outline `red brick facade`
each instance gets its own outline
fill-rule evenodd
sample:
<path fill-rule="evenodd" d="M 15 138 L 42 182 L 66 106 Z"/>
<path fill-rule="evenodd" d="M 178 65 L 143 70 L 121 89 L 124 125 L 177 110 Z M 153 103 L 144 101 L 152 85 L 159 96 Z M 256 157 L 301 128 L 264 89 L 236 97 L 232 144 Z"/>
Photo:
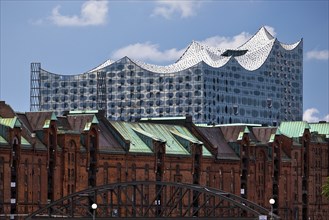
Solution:
<path fill-rule="evenodd" d="M 297 138 L 281 134 L 278 128 L 247 125 L 232 125 L 202 128 L 191 124 L 189 120 L 165 121 L 160 122 L 175 124 L 187 128 L 201 143 L 189 142 L 189 154 L 168 154 L 166 140 L 154 138 L 149 144 L 152 149 L 152 153 L 138 152 L 131 152 L 129 148 L 133 142 L 117 129 L 98 112 L 55 117 L 51 112 L 15 113 L 4 102 L 0 102 L 0 181 L 0 216 L 15 214 L 23 216 L 31 213 L 53 201 L 90 187 L 119 182 L 150 180 L 156 181 L 192 183 L 217 188 L 243 197 L 269 209 L 269 198 L 277 200 L 273 207 L 275 212 L 283 219 L 313 220 L 329 220 L 329 201 L 321 195 L 322 185 L 329 174 L 328 153 L 329 143 L 325 136 L 305 130 L 301 136 Z M 206 148 L 211 155 L 204 155 Z"/>

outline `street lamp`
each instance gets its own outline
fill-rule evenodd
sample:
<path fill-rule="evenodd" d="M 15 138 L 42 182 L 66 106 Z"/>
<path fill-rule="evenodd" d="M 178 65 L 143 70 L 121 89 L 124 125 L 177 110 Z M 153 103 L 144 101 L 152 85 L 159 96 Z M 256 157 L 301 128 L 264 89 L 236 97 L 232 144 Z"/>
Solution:
<path fill-rule="evenodd" d="M 272 197 L 269 201 L 269 202 L 271 205 L 271 215 L 270 220 L 273 220 L 273 205 L 275 202 L 275 201 Z"/>
<path fill-rule="evenodd" d="M 91 206 L 91 207 L 93 210 L 93 220 L 95 220 L 95 212 L 97 208 L 97 204 L 95 203 L 94 202 Z"/>

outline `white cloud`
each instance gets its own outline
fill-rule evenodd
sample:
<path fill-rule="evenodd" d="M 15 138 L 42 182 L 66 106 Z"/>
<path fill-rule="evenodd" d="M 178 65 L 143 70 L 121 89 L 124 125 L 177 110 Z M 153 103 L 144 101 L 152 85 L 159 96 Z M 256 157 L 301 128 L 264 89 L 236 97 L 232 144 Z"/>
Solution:
<path fill-rule="evenodd" d="M 313 51 L 308 51 L 306 54 L 306 58 L 308 59 L 325 60 L 329 60 L 329 51 L 327 50 L 311 50 Z"/>
<path fill-rule="evenodd" d="M 145 42 L 147 43 L 141 43 L 131 44 L 115 51 L 112 55 L 112 59 L 119 59 L 125 56 L 127 56 L 130 58 L 145 61 L 152 61 L 161 63 L 162 62 L 166 62 L 176 60 L 181 56 L 185 49 L 185 48 L 180 50 L 173 48 L 168 50 L 162 51 L 159 50 L 159 46 L 156 44 L 152 44 L 149 42 Z"/>
<path fill-rule="evenodd" d="M 201 43 L 206 44 L 206 45 L 218 48 L 229 49 L 235 49 L 240 46 L 248 40 L 249 40 L 251 36 L 249 33 L 244 32 L 232 37 L 214 36 L 201 41 Z"/>
<path fill-rule="evenodd" d="M 105 24 L 108 10 L 107 1 L 102 1 L 90 0 L 82 4 L 80 15 L 73 15 L 71 16 L 63 15 L 59 12 L 60 6 L 55 7 L 52 11 L 52 14 L 49 19 L 55 24 L 59 26 L 81 26 L 100 25 Z"/>
<path fill-rule="evenodd" d="M 329 114 L 322 118 L 320 118 L 317 116 L 319 113 L 319 111 L 315 108 L 309 108 L 311 109 L 307 109 L 304 113 L 303 116 L 303 120 L 309 122 L 314 122 L 325 121 L 329 122 Z"/>
<path fill-rule="evenodd" d="M 190 17 L 196 14 L 196 9 L 200 6 L 200 2 L 195 0 L 193 1 L 188 1 L 168 0 L 159 0 L 161 1 L 156 1 L 157 6 L 155 8 L 152 15 L 157 16 L 161 16 L 167 19 L 169 19 L 177 13 L 180 14 L 180 17 L 185 18 Z"/>

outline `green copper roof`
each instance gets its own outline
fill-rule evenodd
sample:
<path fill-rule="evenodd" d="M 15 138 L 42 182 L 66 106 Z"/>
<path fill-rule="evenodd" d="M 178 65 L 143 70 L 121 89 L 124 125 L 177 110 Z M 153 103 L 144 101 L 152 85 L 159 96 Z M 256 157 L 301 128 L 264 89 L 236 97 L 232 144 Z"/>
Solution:
<path fill-rule="evenodd" d="M 295 121 L 293 122 L 281 122 L 280 126 L 279 127 L 281 133 L 287 136 L 292 138 L 293 137 L 302 137 L 304 133 L 305 129 L 310 129 L 310 127 L 308 123 L 303 121 Z"/>
<path fill-rule="evenodd" d="M 97 115 L 94 115 L 91 123 L 94 124 L 99 124 L 99 122 L 96 116 Z"/>
<path fill-rule="evenodd" d="M 154 152 L 153 145 L 153 140 L 156 141 L 162 142 L 164 143 L 166 142 L 162 140 L 147 132 L 146 132 L 137 126 L 133 124 L 131 124 L 132 126 L 132 128 L 136 134 L 140 137 L 147 146 Z"/>
<path fill-rule="evenodd" d="M 56 121 L 57 121 L 57 118 L 54 112 L 52 112 L 51 119 L 49 120 Z"/>
<path fill-rule="evenodd" d="M 195 140 L 193 142 L 197 143 L 198 141 L 201 145 L 202 143 L 202 155 L 205 156 L 212 156 L 211 152 L 204 146 L 202 142 L 201 142 L 197 139 L 193 135 L 187 128 L 182 126 L 178 126 L 174 125 L 174 128 L 182 134 L 183 134 Z"/>
<path fill-rule="evenodd" d="M 271 134 L 269 141 L 269 143 L 273 143 L 275 139 L 275 136 L 279 135 L 283 135 L 282 134 L 279 128 L 277 128 L 275 132 L 275 134 Z"/>
<path fill-rule="evenodd" d="M 318 134 L 325 135 L 327 139 L 328 137 L 329 139 L 329 122 L 325 122 L 327 123 L 309 123 L 309 124 L 311 128 L 311 132 L 317 132 Z"/>
<path fill-rule="evenodd" d="M 202 148 L 202 155 L 204 156 L 211 157 L 212 155 L 210 151 L 204 146 Z"/>
<path fill-rule="evenodd" d="M 273 143 L 275 139 L 275 135 L 277 134 L 271 134 L 269 141 L 269 143 Z"/>
<path fill-rule="evenodd" d="M 84 131 L 86 131 L 90 130 L 92 124 L 99 124 L 99 122 L 96 116 L 94 114 L 92 121 L 90 122 L 88 122 L 85 124 Z"/>
<path fill-rule="evenodd" d="M 49 128 L 51 120 L 48 119 L 46 120 L 45 121 L 43 128 Z"/>
<path fill-rule="evenodd" d="M 166 147 L 166 154 L 171 155 L 190 155 L 191 153 L 190 145 L 193 143 L 202 145 L 203 149 L 203 156 L 212 156 L 210 152 L 204 147 L 202 142 L 201 142 L 190 133 L 188 129 L 182 126 L 170 125 L 159 124 L 151 123 L 132 123 L 126 122 L 112 121 L 110 122 L 119 133 L 127 140 L 131 140 L 130 148 L 129 152 L 140 152 L 149 153 L 153 152 L 153 141 L 159 141 L 165 143 Z"/>
<path fill-rule="evenodd" d="M 0 124 L 11 128 L 17 127 L 21 127 L 21 124 L 17 117 L 16 116 L 12 118 L 0 118 Z"/>
<path fill-rule="evenodd" d="M 82 130 L 86 131 L 89 131 L 92 124 L 91 122 L 87 122 L 85 125 L 84 129 Z"/>
<path fill-rule="evenodd" d="M 132 129 L 136 132 L 137 132 L 143 135 L 144 136 L 146 136 L 151 139 L 157 141 L 161 142 L 165 142 L 165 141 L 145 131 L 140 128 L 140 127 L 132 125 Z"/>
<path fill-rule="evenodd" d="M 244 132 L 239 132 L 239 134 L 237 140 L 242 140 L 243 138 Z"/>
<path fill-rule="evenodd" d="M 139 123 L 138 125 L 144 130 L 149 133 L 161 139 L 166 141 L 166 154 L 183 155 L 188 155 L 190 154 L 188 150 L 178 141 L 170 131 L 174 126 L 172 125 L 155 124 L 151 123 Z"/>
<path fill-rule="evenodd" d="M 142 153 L 152 153 L 152 151 L 145 143 L 136 133 L 132 128 L 131 124 L 127 122 L 115 121 L 111 121 L 110 123 L 114 126 L 117 131 L 126 139 L 130 141 L 130 145 L 129 152 Z"/>
<path fill-rule="evenodd" d="M 57 121 L 58 120 L 54 112 L 52 112 L 51 115 L 50 119 L 46 119 L 44 124 L 43 128 L 49 128 L 51 120 L 52 121 Z"/>
<path fill-rule="evenodd" d="M 175 135 L 180 137 L 181 138 L 186 140 L 192 143 L 199 144 L 203 144 L 202 142 L 192 137 L 190 137 L 177 131 L 178 130 L 170 130 L 171 133 Z"/>
<path fill-rule="evenodd" d="M 250 132 L 249 128 L 246 126 L 245 127 L 243 132 L 239 132 L 239 134 L 237 140 L 242 140 L 243 139 L 243 135 L 245 134 L 249 134 Z"/>
<path fill-rule="evenodd" d="M 188 137 L 193 139 L 193 141 L 191 142 L 197 143 L 204 144 L 197 139 L 193 135 L 186 127 L 180 126 L 176 126 L 175 124 L 174 128 L 180 133 L 183 134 Z M 202 153 L 203 156 L 212 156 L 212 155 L 204 145 L 201 147 L 203 148 Z"/>
<path fill-rule="evenodd" d="M 0 134 L 0 144 L 6 145 L 10 144 L 4 139 L 6 138 L 3 138 Z"/>
<path fill-rule="evenodd" d="M 244 130 L 244 133 L 250 133 L 250 131 L 248 127 L 246 126 Z"/>
<path fill-rule="evenodd" d="M 26 147 L 31 147 L 31 145 L 22 135 L 21 138 L 21 145 L 22 145 Z"/>

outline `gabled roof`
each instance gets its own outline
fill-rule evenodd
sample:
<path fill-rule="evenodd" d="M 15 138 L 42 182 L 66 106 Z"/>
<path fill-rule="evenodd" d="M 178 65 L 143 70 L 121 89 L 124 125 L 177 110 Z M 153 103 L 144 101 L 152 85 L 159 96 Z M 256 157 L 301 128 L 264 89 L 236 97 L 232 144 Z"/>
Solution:
<path fill-rule="evenodd" d="M 5 103 L 5 101 L 0 101 L 0 119 L 1 117 L 4 118 L 12 118 L 16 116 L 14 115 L 16 115 L 14 111 L 11 107 L 11 106 Z"/>
<path fill-rule="evenodd" d="M 275 136 L 278 130 L 278 128 L 274 127 L 253 127 L 252 130 L 253 133 L 255 138 L 257 139 L 257 141 L 263 144 L 266 144 L 270 142 L 273 142 Z"/>
<path fill-rule="evenodd" d="M 73 130 L 68 120 L 67 121 L 67 117 L 58 117 L 57 120 L 57 129 L 62 132 L 66 133 L 68 132 L 72 132 Z"/>
<path fill-rule="evenodd" d="M 123 154 L 126 152 L 125 147 L 122 143 L 119 143 L 112 133 L 111 128 L 109 125 L 110 124 L 108 120 L 105 118 L 99 118 L 99 130 L 100 128 L 99 137 L 99 150 L 102 152 L 107 152 Z M 124 141 L 123 139 L 122 142 Z"/>
<path fill-rule="evenodd" d="M 33 131 L 42 130 L 43 130 L 43 128 L 48 126 L 51 119 L 52 120 L 57 120 L 57 118 L 54 114 L 53 112 L 26 112 L 25 114 L 30 126 Z"/>
<path fill-rule="evenodd" d="M 71 115 L 68 115 L 66 116 L 69 123 L 72 129 L 81 133 L 84 131 L 88 131 L 90 128 L 92 124 L 98 124 L 98 121 L 95 115 L 93 114 L 75 114 Z"/>
<path fill-rule="evenodd" d="M 218 125 L 218 127 L 220 127 L 227 142 L 236 142 L 237 140 L 241 140 L 243 136 L 243 134 L 249 134 L 249 137 L 252 141 L 256 139 L 251 131 L 249 130 L 253 127 L 262 126 L 258 124 L 224 124 L 222 125 Z"/>
<path fill-rule="evenodd" d="M 37 135 L 33 129 L 32 128 L 25 113 L 17 113 L 17 115 L 22 123 L 22 134 L 21 134 L 23 138 L 21 141 L 23 145 L 24 140 L 25 141 L 29 143 L 26 143 L 27 147 L 29 145 L 33 146 L 32 145 L 33 142 L 36 150 L 46 150 L 46 147 L 38 137 L 36 137 Z M 33 139 L 32 135 L 35 135 L 35 138 Z"/>
<path fill-rule="evenodd" d="M 225 138 L 220 127 L 198 126 L 197 129 L 206 137 L 213 147 L 217 149 L 217 158 L 220 159 L 239 159 L 234 150 L 230 147 Z"/>

